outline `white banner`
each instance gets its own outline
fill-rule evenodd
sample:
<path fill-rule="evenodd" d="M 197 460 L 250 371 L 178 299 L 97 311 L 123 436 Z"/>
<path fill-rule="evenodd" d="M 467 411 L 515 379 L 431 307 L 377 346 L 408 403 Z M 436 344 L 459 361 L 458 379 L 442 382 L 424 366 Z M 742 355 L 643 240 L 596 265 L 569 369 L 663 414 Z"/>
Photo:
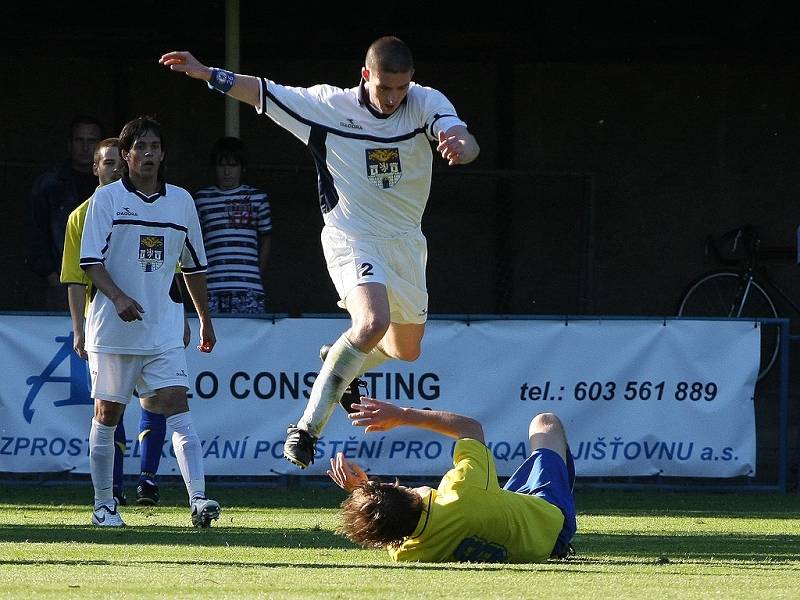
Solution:
<path fill-rule="evenodd" d="M 389 362 L 365 376 L 374 397 L 407 406 L 451 410 L 481 420 L 500 475 L 508 477 L 528 453 L 527 428 L 532 417 L 539 412 L 555 412 L 565 424 L 579 476 L 634 476 L 649 475 L 711 477 L 754 476 L 756 452 L 753 394 L 759 358 L 759 329 L 745 322 L 669 320 L 591 320 L 563 321 L 531 319 L 472 322 L 435 320 L 429 321 L 421 358 L 413 363 Z M 349 322 L 342 319 L 286 319 L 276 321 L 232 318 L 215 320 L 218 345 L 210 356 L 188 349 L 190 374 L 193 380 L 191 407 L 203 444 L 207 475 L 323 475 L 330 457 L 340 450 L 377 474 L 440 475 L 450 466 L 453 442 L 440 436 L 405 427 L 383 434 L 366 434 L 350 425 L 343 410 L 337 408 L 318 445 L 317 462 L 302 472 L 281 458 L 286 425 L 298 421 L 319 367 L 318 348 L 336 339 Z M 72 351 L 69 319 L 65 317 L 0 315 L 0 340 L 4 351 L 0 398 L 0 472 L 88 471 L 87 440 L 92 411 L 86 366 Z M 131 475 L 139 472 L 138 403 L 134 398 L 123 417 L 129 441 L 124 470 Z M 179 474 L 168 436 L 159 473 Z M 197 321 L 191 321 L 196 338 Z"/>

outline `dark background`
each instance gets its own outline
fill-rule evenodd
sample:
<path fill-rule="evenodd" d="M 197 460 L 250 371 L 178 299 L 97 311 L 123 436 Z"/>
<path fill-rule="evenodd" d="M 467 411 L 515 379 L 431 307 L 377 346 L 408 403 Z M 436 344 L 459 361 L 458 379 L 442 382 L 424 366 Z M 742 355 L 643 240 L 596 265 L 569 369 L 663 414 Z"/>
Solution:
<path fill-rule="evenodd" d="M 794 254 L 800 184 L 800 20 L 782 4 L 771 2 L 585 2 L 484 3 L 475 11 L 440 2 L 369 3 L 241 2 L 241 71 L 297 86 L 324 82 L 349 88 L 357 83 L 366 48 L 378 35 L 395 34 L 411 45 L 417 64 L 415 81 L 444 91 L 480 142 L 482 154 L 470 167 L 449 168 L 436 158 L 434 183 L 423 227 L 429 241 L 430 313 L 672 315 L 686 283 L 715 264 L 702 252 L 705 239 L 745 223 L 759 224 L 765 244 L 786 248 L 785 258 L 769 265 L 774 276 L 793 296 L 800 297 Z M 166 128 L 168 181 L 193 191 L 212 182 L 207 158 L 212 142 L 224 133 L 222 97 L 197 82 L 159 67 L 157 57 L 171 49 L 188 49 L 209 66 L 224 64 L 224 2 L 144 1 L 129 4 L 19 2 L 4 6 L 0 35 L 0 107 L 0 182 L 3 192 L 0 310 L 43 309 L 44 284 L 26 269 L 24 220 L 33 176 L 65 156 L 68 125 L 74 113 L 97 114 L 114 135 L 128 119 L 144 113 L 155 115 Z M 245 180 L 270 192 L 275 226 L 268 295 L 270 312 L 335 312 L 335 292 L 325 272 L 318 236 L 322 221 L 317 205 L 316 176 L 304 147 L 272 122 L 241 105 L 241 134 L 253 157 Z M 774 385 L 759 393 L 774 400 Z"/>
<path fill-rule="evenodd" d="M 241 3 L 242 71 L 298 86 L 325 82 L 348 88 L 357 83 L 366 47 L 377 36 L 394 33 L 409 42 L 417 62 L 416 80 L 446 92 L 481 144 L 482 155 L 469 167 L 449 168 L 439 158 L 424 228 L 430 244 L 429 282 L 432 313 L 486 313 L 670 315 L 685 283 L 712 264 L 703 255 L 704 238 L 750 221 L 761 226 L 765 245 L 794 246 L 798 198 L 800 29 L 795 18 L 769 2 L 732 3 L 719 9 L 682 2 L 567 2 L 538 2 L 517 11 L 505 4 L 470 12 L 437 3 L 406 3 L 376 7 L 352 3 Z M 155 61 L 168 49 L 191 49 L 206 65 L 224 63 L 224 2 L 143 2 L 132 4 L 26 2 L 4 8 L 0 68 L 4 84 L 0 130 L 0 175 L 6 208 L 0 228 L 4 244 L 0 309 L 41 309 L 43 284 L 24 266 L 25 234 L 20 226 L 34 175 L 65 156 L 68 123 L 75 112 L 99 115 L 113 135 L 129 119 L 141 113 L 156 114 L 166 129 L 168 180 L 192 191 L 211 182 L 206 156 L 214 140 L 224 133 L 224 101 L 201 83 L 163 69 Z M 335 293 L 325 272 L 317 236 L 321 225 L 312 163 L 303 145 L 265 118 L 241 104 L 241 135 L 252 152 L 248 182 L 266 188 L 272 197 L 275 226 L 268 307 L 275 312 L 335 312 Z M 774 266 L 776 277 L 794 291 L 797 270 L 788 259 Z"/>

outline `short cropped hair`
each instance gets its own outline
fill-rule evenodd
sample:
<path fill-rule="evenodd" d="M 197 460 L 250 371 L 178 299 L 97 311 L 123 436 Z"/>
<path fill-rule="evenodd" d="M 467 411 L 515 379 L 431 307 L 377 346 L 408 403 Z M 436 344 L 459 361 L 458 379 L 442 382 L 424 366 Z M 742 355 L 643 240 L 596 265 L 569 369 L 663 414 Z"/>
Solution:
<path fill-rule="evenodd" d="M 102 140 L 96 145 L 93 157 L 94 164 L 100 160 L 100 154 L 102 149 L 108 147 L 119 147 L 119 138 L 114 137 L 108 138 Z"/>
<path fill-rule="evenodd" d="M 355 489 L 341 505 L 341 513 L 342 523 L 336 532 L 357 544 L 370 548 L 383 548 L 400 546 L 405 538 L 413 533 L 418 523 L 423 507 L 422 498 L 413 490 L 400 486 L 397 481 L 393 484 L 370 480 Z"/>
<path fill-rule="evenodd" d="M 239 138 L 227 136 L 218 139 L 213 145 L 210 157 L 210 162 L 212 167 L 219 165 L 223 159 L 227 160 L 240 165 L 245 168 L 248 162 L 248 155 L 247 150 L 244 144 Z"/>
<path fill-rule="evenodd" d="M 375 69 L 383 72 L 392 73 L 407 73 L 414 70 L 414 61 L 410 50 L 404 42 L 396 37 L 392 36 L 386 36 L 378 39 L 371 44 L 367 52 L 365 60 L 365 66 L 369 69 Z"/>

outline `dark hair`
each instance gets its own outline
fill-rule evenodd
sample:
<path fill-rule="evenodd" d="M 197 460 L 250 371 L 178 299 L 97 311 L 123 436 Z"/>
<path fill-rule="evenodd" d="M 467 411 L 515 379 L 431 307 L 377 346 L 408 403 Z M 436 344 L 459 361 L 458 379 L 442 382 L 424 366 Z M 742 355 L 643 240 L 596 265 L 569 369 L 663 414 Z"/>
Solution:
<path fill-rule="evenodd" d="M 414 67 L 413 57 L 409 48 L 403 41 L 393 36 L 386 36 L 378 39 L 371 44 L 367 52 L 365 60 L 365 66 L 369 69 L 376 69 L 384 72 L 393 73 L 405 73 L 413 71 Z"/>
<path fill-rule="evenodd" d="M 246 148 L 244 144 L 239 138 L 227 136 L 218 139 L 213 145 L 210 157 L 210 163 L 212 167 L 219 165 L 222 160 L 226 159 L 240 165 L 245 168 L 248 162 L 248 156 Z"/>
<path fill-rule="evenodd" d="M 422 498 L 413 490 L 400 486 L 397 481 L 392 484 L 372 480 L 364 483 L 353 491 L 342 504 L 342 523 L 336 532 L 355 543 L 365 547 L 380 548 L 400 546 L 405 538 L 413 533 L 418 523 L 423 507 Z"/>
<path fill-rule="evenodd" d="M 148 132 L 153 134 L 159 138 L 161 145 L 162 152 L 165 152 L 166 146 L 162 132 L 162 128 L 160 123 L 152 117 L 147 115 L 140 116 L 126 123 L 123 127 L 119 137 L 119 143 L 120 151 L 130 151 L 137 139 L 147 134 Z M 158 178 L 163 181 L 164 161 L 159 165 Z M 123 168 L 127 174 L 127 163 L 123 163 Z"/>
<path fill-rule="evenodd" d="M 93 157 L 93 161 L 96 163 L 99 159 L 100 153 L 103 148 L 110 147 L 119 147 L 119 138 L 113 137 L 111 138 L 107 138 L 102 140 L 96 145 Z"/>
<path fill-rule="evenodd" d="M 104 127 L 100 120 L 94 117 L 86 115 L 76 115 L 71 120 L 68 134 L 68 138 L 72 140 L 76 126 L 81 125 L 92 125 L 98 127 L 100 133 L 99 137 L 103 138 L 105 134 L 104 131 Z"/>

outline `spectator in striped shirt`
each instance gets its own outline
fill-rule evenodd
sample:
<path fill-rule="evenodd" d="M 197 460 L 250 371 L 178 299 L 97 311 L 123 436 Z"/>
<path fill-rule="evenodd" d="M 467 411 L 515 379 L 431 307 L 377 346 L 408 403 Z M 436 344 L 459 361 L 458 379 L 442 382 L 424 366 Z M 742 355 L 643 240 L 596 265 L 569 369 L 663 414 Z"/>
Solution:
<path fill-rule="evenodd" d="M 272 225 L 270 204 L 266 192 L 242 183 L 242 176 L 247 166 L 247 151 L 242 141 L 234 137 L 222 137 L 214 144 L 211 154 L 211 165 L 215 173 L 216 185 L 199 190 L 195 195 L 195 202 L 202 229 L 208 261 L 208 294 L 209 308 L 212 313 L 265 313 L 266 269 L 270 250 Z"/>

